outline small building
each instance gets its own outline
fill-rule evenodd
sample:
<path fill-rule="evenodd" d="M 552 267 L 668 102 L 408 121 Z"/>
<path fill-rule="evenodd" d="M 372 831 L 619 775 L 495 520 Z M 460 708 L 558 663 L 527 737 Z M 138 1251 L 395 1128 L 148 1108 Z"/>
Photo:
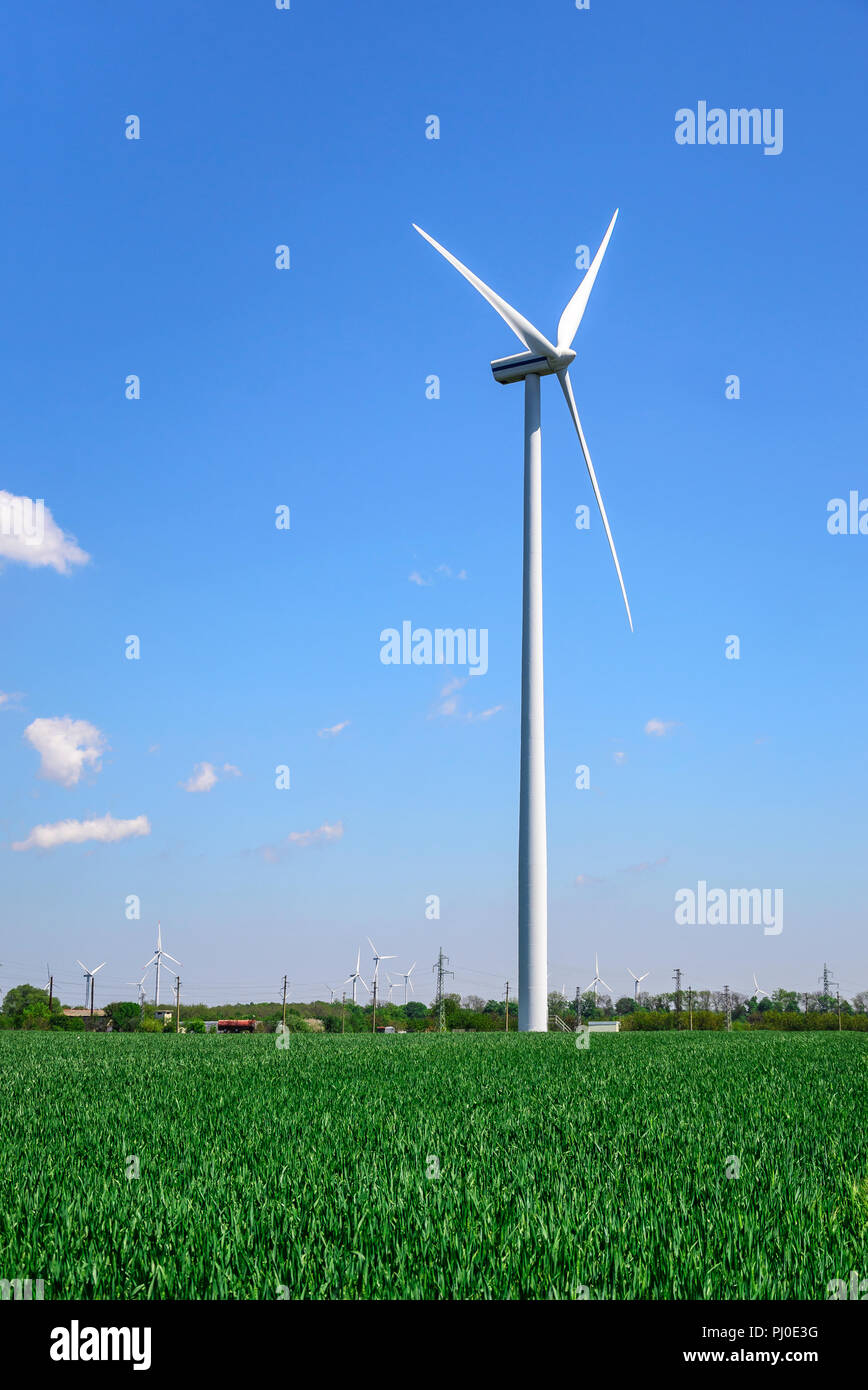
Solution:
<path fill-rule="evenodd" d="M 172 1023 L 174 1019 L 174 1014 L 172 1010 L 155 1010 L 154 1018 L 164 1023 Z"/>
<path fill-rule="evenodd" d="M 62 1008 L 62 1015 L 67 1018 L 74 1019 L 81 1019 L 84 1023 L 86 1029 L 109 1032 L 113 1030 L 113 1023 L 104 1010 L 94 1008 L 92 1017 L 89 1007 L 81 1008 L 75 1007 L 73 1008 Z"/>
<path fill-rule="evenodd" d="M 620 1020 L 597 1020 L 595 1021 L 589 1021 L 588 1026 L 591 1032 L 619 1032 L 621 1027 Z"/>
<path fill-rule="evenodd" d="M 205 1031 L 209 1033 L 218 1031 L 218 1020 L 205 1020 Z"/>

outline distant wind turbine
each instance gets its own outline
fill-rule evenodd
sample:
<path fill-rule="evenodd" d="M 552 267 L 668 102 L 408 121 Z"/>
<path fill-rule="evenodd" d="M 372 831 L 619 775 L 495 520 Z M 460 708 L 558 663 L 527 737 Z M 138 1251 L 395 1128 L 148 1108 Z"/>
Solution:
<path fill-rule="evenodd" d="M 90 995 L 90 1003 L 91 1011 L 93 1008 L 93 993 L 94 991 L 93 980 L 96 973 L 101 970 L 106 962 L 104 961 L 93 970 L 88 970 L 80 960 L 76 961 L 83 970 L 86 983 L 85 992 L 85 1003 L 84 1007 L 88 1008 L 88 992 Z"/>
<path fill-rule="evenodd" d="M 639 989 L 639 984 L 651 973 L 650 971 L 638 976 L 628 968 L 628 972 L 635 981 L 634 992 L 634 1000 L 638 1003 Z"/>
<path fill-rule="evenodd" d="M 585 993 L 592 989 L 594 990 L 594 1002 L 595 1008 L 597 1003 L 597 994 L 598 996 L 597 986 L 602 985 L 611 992 L 611 988 L 599 975 L 598 958 L 595 953 L 595 976 L 593 980 L 586 988 Z"/>
<path fill-rule="evenodd" d="M 519 966 L 519 1030 L 547 1032 L 547 864 L 543 676 L 540 377 L 556 373 L 578 438 L 613 559 L 631 630 L 633 625 L 621 570 L 607 515 L 576 406 L 568 370 L 576 355 L 572 347 L 618 215 L 616 210 L 595 257 L 559 319 L 556 345 L 426 232 L 414 223 L 414 228 L 488 301 L 524 346 L 524 352 L 490 363 L 495 380 L 506 385 L 524 380 L 524 491 L 520 792 L 518 886 Z"/>
<path fill-rule="evenodd" d="M 753 978 L 755 989 L 755 996 L 759 1003 L 760 997 L 770 999 L 771 997 L 768 993 L 759 987 L 756 975 L 754 973 Z"/>
<path fill-rule="evenodd" d="M 399 976 L 404 982 L 404 998 L 403 1002 L 405 1006 L 408 1001 L 408 988 L 411 993 L 415 993 L 412 985 L 411 976 L 416 965 L 415 961 L 406 972 L 399 972 Z"/>
<path fill-rule="evenodd" d="M 163 950 L 161 943 L 161 927 L 158 921 L 158 932 L 157 947 L 155 953 L 145 967 L 145 971 L 154 963 L 156 967 L 155 992 L 155 1008 L 159 1008 L 159 993 L 161 962 L 164 957 L 179 966 L 183 964 L 167 952 Z"/>
<path fill-rule="evenodd" d="M 359 981 L 370 994 L 370 990 L 360 973 L 360 949 L 357 956 L 357 964 L 355 969 L 347 979 L 343 982 L 344 984 L 352 982 L 352 1002 L 356 1005 L 356 988 Z"/>

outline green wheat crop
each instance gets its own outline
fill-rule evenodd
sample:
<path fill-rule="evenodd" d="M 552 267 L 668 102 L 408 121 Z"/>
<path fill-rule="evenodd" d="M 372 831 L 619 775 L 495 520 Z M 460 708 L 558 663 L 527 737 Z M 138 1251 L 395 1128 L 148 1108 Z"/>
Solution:
<path fill-rule="evenodd" d="M 51 1299 L 275 1299 L 284 1288 L 290 1298 L 824 1299 L 828 1281 L 868 1269 L 868 1139 L 865 1130 L 868 1039 L 856 1034 L 626 1034 L 595 1037 L 585 1052 L 567 1035 L 294 1036 L 284 1050 L 271 1037 L 6 1033 L 0 1039 L 0 1278 L 42 1278 Z"/>

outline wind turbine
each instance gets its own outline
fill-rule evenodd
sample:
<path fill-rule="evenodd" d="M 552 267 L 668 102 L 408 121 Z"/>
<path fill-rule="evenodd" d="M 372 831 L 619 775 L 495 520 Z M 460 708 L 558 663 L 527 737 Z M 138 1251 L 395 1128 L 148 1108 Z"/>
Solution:
<path fill-rule="evenodd" d="M 761 996 L 770 999 L 771 997 L 768 993 L 759 987 L 756 974 L 753 975 L 753 980 L 755 988 L 755 997 L 758 1003 Z"/>
<path fill-rule="evenodd" d="M 373 982 L 375 989 L 377 985 L 379 965 L 381 961 L 395 958 L 394 954 L 387 955 L 378 953 L 376 948 L 370 937 L 368 937 L 369 943 L 373 952 L 374 966 Z"/>
<path fill-rule="evenodd" d="M 137 991 L 139 1005 L 141 1009 L 144 1003 L 145 995 L 144 982 L 145 976 L 143 976 L 141 980 L 136 982 L 126 982 L 127 984 L 135 987 Z"/>
<path fill-rule="evenodd" d="M 399 978 L 403 979 L 404 983 L 404 1006 L 408 1001 L 407 995 L 408 993 L 408 987 L 411 993 L 415 993 L 412 985 L 411 978 L 412 973 L 416 965 L 415 961 L 406 972 L 399 972 Z"/>
<path fill-rule="evenodd" d="M 568 369 L 576 355 L 572 348 L 618 214 L 616 210 L 595 257 L 559 320 L 556 345 L 415 223 L 414 228 L 489 302 L 521 342 L 527 351 L 491 362 L 494 379 L 503 384 L 525 382 L 522 655 L 519 853 L 519 1030 L 547 1032 L 547 869 L 543 671 L 540 377 L 554 373 L 558 377 L 579 441 L 610 548 L 632 631 L 632 618 L 610 526 L 575 403 Z"/>
<path fill-rule="evenodd" d="M 343 983 L 347 983 L 352 982 L 352 1001 L 355 1006 L 356 1003 L 356 991 L 357 983 L 361 982 L 370 995 L 370 990 L 360 973 L 360 949 L 357 956 L 357 964 L 355 970 Z"/>
<path fill-rule="evenodd" d="M 634 992 L 634 1001 L 638 1002 L 639 985 L 651 972 L 647 972 L 637 977 L 634 972 L 628 968 L 628 972 L 635 981 Z"/>
<path fill-rule="evenodd" d="M 159 921 L 158 923 L 158 932 L 157 947 L 155 953 L 145 967 L 145 972 L 152 964 L 156 964 L 155 981 L 155 1009 L 159 1008 L 159 994 L 160 974 L 161 964 L 163 957 L 179 965 L 183 964 L 163 949 L 161 945 L 161 929 Z"/>
<path fill-rule="evenodd" d="M 586 993 L 593 988 L 594 992 L 594 1005 L 597 1006 L 597 985 L 604 985 L 611 993 L 611 988 L 599 975 L 598 958 L 595 953 L 595 976 L 592 982 L 589 984 L 584 992 Z"/>
<path fill-rule="evenodd" d="M 93 994 L 94 990 L 93 981 L 95 975 L 103 967 L 106 962 L 103 962 L 92 971 L 87 969 L 81 961 L 77 959 L 77 963 L 83 970 L 86 983 L 85 994 L 85 1003 L 84 1007 L 88 1008 L 88 989 L 90 993 L 90 1004 L 91 1012 L 93 1012 Z"/>

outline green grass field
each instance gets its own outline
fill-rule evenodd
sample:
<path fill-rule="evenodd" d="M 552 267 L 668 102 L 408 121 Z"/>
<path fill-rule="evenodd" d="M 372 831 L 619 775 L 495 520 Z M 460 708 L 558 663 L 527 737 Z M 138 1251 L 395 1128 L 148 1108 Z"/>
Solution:
<path fill-rule="evenodd" d="M 868 1037 L 851 1034 L 627 1034 L 595 1037 L 583 1053 L 567 1035 L 293 1036 L 284 1051 L 269 1037 L 6 1033 L 0 1035 L 0 1278 L 44 1278 L 46 1299 L 274 1299 L 284 1285 L 292 1298 L 824 1299 L 828 1280 L 868 1271 Z"/>

